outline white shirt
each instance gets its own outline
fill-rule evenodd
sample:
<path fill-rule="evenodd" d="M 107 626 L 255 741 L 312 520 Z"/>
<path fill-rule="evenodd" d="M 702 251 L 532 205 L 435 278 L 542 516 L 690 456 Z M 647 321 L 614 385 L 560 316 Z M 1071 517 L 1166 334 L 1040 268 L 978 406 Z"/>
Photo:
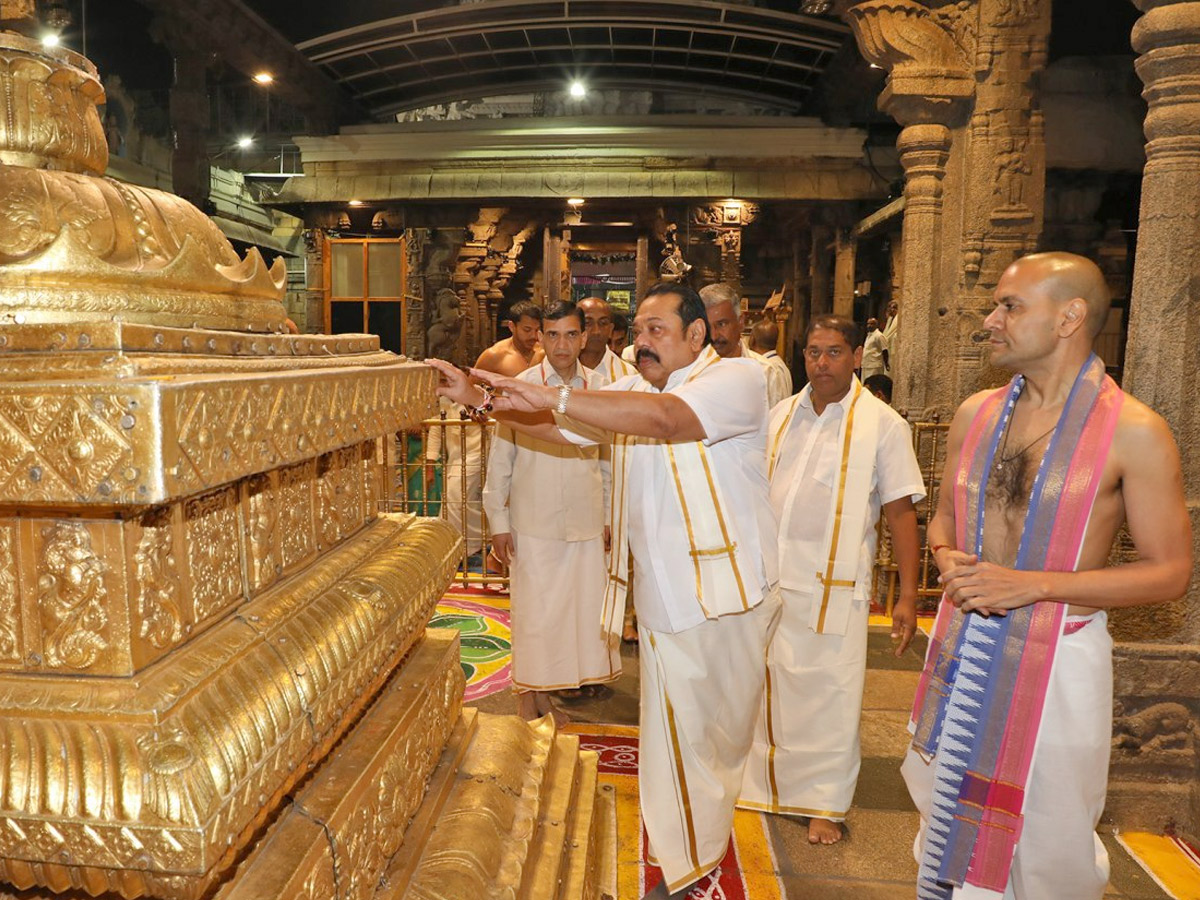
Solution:
<path fill-rule="evenodd" d="M 782 587 L 810 594 L 814 583 L 814 573 L 824 567 L 824 540 L 833 491 L 837 486 L 842 454 L 837 441 L 846 405 L 854 393 L 854 385 L 842 401 L 828 404 L 818 417 L 811 404 L 811 384 L 802 389 L 796 410 L 781 443 L 770 487 L 770 503 L 779 521 L 779 543 Z M 881 409 L 874 479 L 870 496 L 870 515 L 866 518 L 856 578 L 855 600 L 861 600 L 868 596 L 877 541 L 877 525 L 882 505 L 907 496 L 915 503 L 926 495 L 921 472 L 912 444 L 911 431 L 903 417 L 864 390 L 859 403 L 876 403 Z M 787 413 L 789 404 L 782 404 L 771 411 L 771 434 Z"/>
<path fill-rule="evenodd" d="M 501 423 L 492 442 L 482 498 L 491 533 L 500 534 L 514 531 L 543 539 L 578 541 L 594 539 L 603 533 L 610 480 L 609 463 L 600 459 L 600 448 L 555 444 L 519 433 Z M 546 359 L 518 375 L 519 380 L 556 386 L 564 382 Z M 574 388 L 597 389 L 608 383 L 606 379 L 576 362 L 575 373 L 569 381 Z"/>
<path fill-rule="evenodd" d="M 771 350 L 760 356 L 771 366 L 768 370 L 768 404 L 771 409 L 778 403 L 794 394 L 792 375 L 786 364 L 775 350 Z"/>
<path fill-rule="evenodd" d="M 636 347 L 632 343 L 624 347 L 620 355 L 623 360 L 631 364 L 636 368 Z"/>
<path fill-rule="evenodd" d="M 610 348 L 606 347 L 604 356 L 595 368 L 595 372 L 604 377 L 607 383 L 613 383 L 623 376 L 637 374 L 636 366 L 626 361 L 616 354 Z"/>
<path fill-rule="evenodd" d="M 878 374 L 885 371 L 883 352 L 888 349 L 887 341 L 883 333 L 877 329 L 866 337 L 861 364 L 864 379 L 874 374 Z"/>
<path fill-rule="evenodd" d="M 778 579 L 775 518 L 767 499 L 765 378 L 762 367 L 749 360 L 725 359 L 715 362 L 685 385 L 695 363 L 671 373 L 664 389 L 688 403 L 704 428 L 706 445 L 725 504 L 733 539 L 746 551 L 745 558 L 756 561 L 755 572 L 741 572 L 746 581 L 747 603 L 756 606 Z M 625 489 L 627 536 L 634 561 L 634 590 L 639 621 L 650 630 L 676 633 L 706 621 L 696 593 L 696 575 L 690 556 L 688 536 L 676 488 L 659 441 L 643 437 L 631 445 Z M 641 379 L 640 374 L 621 379 L 604 390 L 631 390 Z M 591 439 L 567 430 L 571 420 L 560 419 L 560 427 L 567 438 L 578 443 L 589 443 Z"/>

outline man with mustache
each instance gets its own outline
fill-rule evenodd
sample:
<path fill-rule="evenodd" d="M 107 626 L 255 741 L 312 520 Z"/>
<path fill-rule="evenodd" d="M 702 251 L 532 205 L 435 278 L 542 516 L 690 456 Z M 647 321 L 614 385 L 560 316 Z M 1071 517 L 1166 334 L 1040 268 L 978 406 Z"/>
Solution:
<path fill-rule="evenodd" d="M 614 546 L 609 570 L 608 627 L 615 633 L 632 550 L 641 662 L 639 791 L 652 857 L 662 869 L 663 881 L 650 896 L 684 896 L 690 886 L 716 868 L 727 852 L 734 809 L 764 683 L 763 656 L 779 614 L 774 518 L 768 502 L 765 470 L 766 388 L 761 366 L 749 360 L 721 359 L 710 345 L 701 298 L 687 286 L 665 283 L 651 288 L 637 308 L 635 343 L 639 372 L 599 391 L 528 383 L 475 372 L 501 392 L 492 401 L 459 370 L 437 360 L 430 361 L 445 377 L 438 392 L 473 406 L 493 404 L 498 412 L 555 418 L 511 420 L 514 427 L 559 443 L 613 442 Z"/>
<path fill-rule="evenodd" d="M 700 296 L 704 303 L 714 350 L 723 358 L 736 358 L 743 357 L 751 359 L 762 367 L 767 385 L 767 404 L 769 409 L 790 395 L 790 383 L 785 383 L 779 369 L 762 356 L 746 347 L 742 342 L 743 318 L 740 299 L 731 287 L 722 283 L 713 283 L 701 289 Z"/>

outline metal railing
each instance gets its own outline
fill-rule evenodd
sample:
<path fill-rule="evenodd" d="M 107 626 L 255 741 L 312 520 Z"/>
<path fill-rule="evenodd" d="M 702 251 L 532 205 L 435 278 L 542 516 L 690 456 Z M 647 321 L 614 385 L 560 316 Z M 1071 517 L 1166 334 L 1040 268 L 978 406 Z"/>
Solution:
<path fill-rule="evenodd" d="M 945 455 L 946 439 L 950 425 L 936 422 L 915 422 L 912 427 L 914 447 L 927 492 L 926 498 L 917 507 L 918 528 L 921 551 L 918 578 L 918 613 L 933 613 L 943 592 L 937 582 L 938 572 L 928 543 L 927 527 L 936 509 Z M 899 587 L 898 567 L 894 558 L 891 537 L 885 520 L 882 516 L 879 523 L 879 537 L 873 576 L 873 600 L 884 608 L 887 615 L 891 615 Z"/>
<path fill-rule="evenodd" d="M 493 557 L 489 557 L 490 536 L 482 502 L 482 489 L 486 480 L 488 456 L 495 422 L 480 423 L 455 417 L 422 420 L 419 428 L 396 435 L 396 459 L 389 507 L 391 511 L 443 518 L 455 528 L 463 539 L 463 549 L 456 580 L 463 584 L 508 584 L 509 576 Z"/>

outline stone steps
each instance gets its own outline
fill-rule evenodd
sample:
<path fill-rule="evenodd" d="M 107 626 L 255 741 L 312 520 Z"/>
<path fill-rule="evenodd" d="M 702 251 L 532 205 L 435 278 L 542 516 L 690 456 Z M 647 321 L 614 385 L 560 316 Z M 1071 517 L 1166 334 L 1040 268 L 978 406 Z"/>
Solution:
<path fill-rule="evenodd" d="M 492 897 L 520 900 L 600 900 L 611 851 L 615 806 L 599 788 L 597 754 L 580 751 L 578 736 L 558 734 L 549 717 L 530 724 L 513 717 L 488 716 L 465 710 L 476 726 L 456 773 L 447 765 L 434 772 L 425 805 L 411 824 L 404 843 L 374 900 L 481 900 Z M 438 823 L 434 829 L 423 828 L 425 821 Z"/>

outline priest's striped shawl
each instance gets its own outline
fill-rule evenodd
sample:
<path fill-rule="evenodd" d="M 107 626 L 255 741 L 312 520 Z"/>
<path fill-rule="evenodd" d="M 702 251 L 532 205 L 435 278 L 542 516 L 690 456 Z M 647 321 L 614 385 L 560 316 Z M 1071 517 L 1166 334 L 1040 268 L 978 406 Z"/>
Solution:
<path fill-rule="evenodd" d="M 943 900 L 965 882 L 1000 893 L 1005 889 L 1023 821 L 1024 795 L 1066 606 L 1045 601 L 992 617 L 961 613 L 944 597 L 913 706 L 914 749 L 934 761 L 933 802 L 918 879 L 919 900 Z M 1015 566 L 1019 570 L 1074 571 L 1124 396 L 1093 354 L 1079 372 L 1036 474 Z M 998 447 L 1025 382 L 1021 375 L 984 401 L 964 440 L 953 491 L 958 546 L 982 557 L 986 487 Z"/>

